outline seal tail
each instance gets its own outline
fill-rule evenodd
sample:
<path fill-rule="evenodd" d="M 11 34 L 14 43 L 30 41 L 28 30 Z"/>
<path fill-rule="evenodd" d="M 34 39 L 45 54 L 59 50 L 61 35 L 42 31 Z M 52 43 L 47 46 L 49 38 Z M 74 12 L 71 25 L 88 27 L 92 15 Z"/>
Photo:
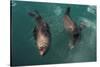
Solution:
<path fill-rule="evenodd" d="M 68 15 L 69 17 L 70 13 L 70 9 L 71 11 L 70 7 L 68 7 L 65 13 L 65 15 Z"/>
<path fill-rule="evenodd" d="M 37 20 L 43 19 L 42 18 L 39 13 L 39 12 L 35 10 L 32 12 L 27 13 L 29 14 L 29 16 L 33 17 Z"/>

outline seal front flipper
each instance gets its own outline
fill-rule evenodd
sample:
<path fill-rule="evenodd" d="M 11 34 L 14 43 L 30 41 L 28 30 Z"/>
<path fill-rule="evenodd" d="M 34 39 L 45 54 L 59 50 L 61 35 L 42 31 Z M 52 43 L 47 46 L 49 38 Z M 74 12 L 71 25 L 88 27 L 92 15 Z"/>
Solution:
<path fill-rule="evenodd" d="M 36 41 L 37 39 L 37 30 L 36 25 L 33 31 L 33 36 Z"/>
<path fill-rule="evenodd" d="M 51 32 L 50 34 L 50 29 L 47 23 L 45 23 L 44 26 L 45 27 L 41 29 L 43 30 L 41 30 L 44 35 L 49 38 L 50 38 Z"/>
<path fill-rule="evenodd" d="M 83 29 L 87 27 L 88 26 L 84 23 L 86 22 L 81 22 L 79 28 L 81 32 Z"/>

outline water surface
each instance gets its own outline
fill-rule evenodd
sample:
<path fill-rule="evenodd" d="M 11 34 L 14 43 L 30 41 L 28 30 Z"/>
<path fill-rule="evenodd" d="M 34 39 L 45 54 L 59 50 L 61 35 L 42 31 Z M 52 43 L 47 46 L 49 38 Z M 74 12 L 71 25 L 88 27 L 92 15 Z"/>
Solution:
<path fill-rule="evenodd" d="M 14 1 L 15 4 L 12 5 L 12 41 L 11 50 L 12 48 L 12 61 L 11 65 L 15 65 L 13 66 L 20 65 L 33 65 L 50 64 L 64 63 L 81 62 L 85 62 L 96 61 L 96 7 L 94 6 L 82 5 L 66 4 L 48 3 L 29 2 L 19 1 Z M 28 11 L 29 12 L 33 10 L 38 10 L 41 15 L 48 24 L 49 24 L 52 38 L 52 42 L 51 43 L 50 48 L 46 54 L 46 55 L 41 57 L 38 52 L 38 50 L 34 39 L 33 34 L 32 32 L 35 26 L 36 26 L 36 22 L 33 18 L 28 15 Z M 70 36 L 69 38 L 68 32 L 64 30 L 63 21 L 63 19 L 64 13 L 67 7 L 71 6 L 69 7 L 71 7 L 71 13 L 70 13 L 73 20 L 78 25 L 82 22 L 84 22 L 87 26 L 82 32 L 81 40 L 80 41 L 76 46 L 74 49 L 70 50 L 68 46 L 69 40 Z"/>

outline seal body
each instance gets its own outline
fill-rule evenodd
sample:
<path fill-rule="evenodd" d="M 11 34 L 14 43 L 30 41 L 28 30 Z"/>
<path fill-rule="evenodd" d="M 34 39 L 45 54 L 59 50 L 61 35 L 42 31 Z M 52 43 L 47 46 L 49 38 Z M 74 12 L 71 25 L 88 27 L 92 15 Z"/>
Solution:
<path fill-rule="evenodd" d="M 69 13 L 70 13 L 70 7 L 68 8 L 67 9 L 64 16 L 64 24 L 65 30 L 67 30 L 69 32 L 71 40 L 70 41 L 69 45 L 71 49 L 74 48 L 75 43 L 80 39 L 80 28 L 78 28 L 78 27 L 72 19 Z"/>
<path fill-rule="evenodd" d="M 37 46 L 39 50 L 40 55 L 44 55 L 48 48 L 50 43 L 50 34 L 48 24 L 47 24 L 43 22 L 38 24 L 37 24 L 36 28 L 35 28 L 33 33 L 36 39 L 35 38 L 37 45 Z"/>
<path fill-rule="evenodd" d="M 36 41 L 37 47 L 41 56 L 43 56 L 46 52 L 48 49 L 50 42 L 51 37 L 49 36 L 51 35 L 50 32 L 48 24 L 47 24 L 39 14 L 38 12 L 33 13 L 35 12 L 31 13 L 28 14 L 31 16 L 35 16 L 35 21 L 36 19 L 37 24 L 34 29 L 33 31 L 33 35 Z"/>

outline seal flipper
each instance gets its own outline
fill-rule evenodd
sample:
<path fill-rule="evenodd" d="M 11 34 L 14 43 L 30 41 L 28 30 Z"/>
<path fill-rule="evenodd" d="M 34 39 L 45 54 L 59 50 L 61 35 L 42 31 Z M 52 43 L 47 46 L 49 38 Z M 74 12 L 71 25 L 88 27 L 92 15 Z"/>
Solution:
<path fill-rule="evenodd" d="M 42 18 L 37 10 L 32 11 L 34 12 L 29 12 L 28 15 L 34 18 L 36 18 L 34 19 L 38 22 L 36 23 L 40 23 L 42 19 Z"/>
<path fill-rule="evenodd" d="M 36 25 L 33 31 L 33 35 L 35 40 L 37 40 L 37 30 Z"/>
<path fill-rule="evenodd" d="M 70 15 L 70 11 L 71 11 L 70 7 L 68 7 L 65 13 L 65 15 L 71 16 Z"/>
<path fill-rule="evenodd" d="M 42 28 L 42 32 L 43 32 L 45 36 L 50 37 L 50 31 L 49 27 L 47 23 L 46 22 L 44 28 Z"/>
<path fill-rule="evenodd" d="M 74 32 L 72 36 L 73 38 L 73 44 L 77 44 L 75 43 L 78 42 L 80 39 L 81 32 L 79 28 L 78 30 Z"/>
<path fill-rule="evenodd" d="M 79 28 L 81 32 L 84 28 L 86 28 L 87 27 L 85 23 L 83 22 L 81 22 Z"/>

